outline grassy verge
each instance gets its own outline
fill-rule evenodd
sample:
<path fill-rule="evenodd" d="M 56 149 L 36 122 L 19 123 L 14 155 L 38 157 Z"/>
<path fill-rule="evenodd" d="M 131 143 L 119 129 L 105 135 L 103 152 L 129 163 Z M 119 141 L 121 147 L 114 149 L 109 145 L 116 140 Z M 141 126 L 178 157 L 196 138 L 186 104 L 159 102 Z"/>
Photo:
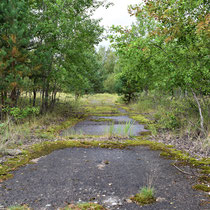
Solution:
<path fill-rule="evenodd" d="M 4 154 L 6 149 L 11 148 L 15 148 L 19 146 L 24 145 L 32 144 L 37 142 L 56 139 L 60 131 L 74 125 L 85 117 L 85 112 L 82 106 L 82 102 L 72 100 L 72 98 L 66 94 L 64 98 L 64 94 L 61 94 L 60 101 L 54 108 L 53 112 L 49 112 L 44 115 L 40 115 L 34 118 L 29 121 L 27 119 L 20 121 L 15 121 L 11 119 L 4 123 L 0 124 L 2 127 L 0 125 L 0 156 Z"/>

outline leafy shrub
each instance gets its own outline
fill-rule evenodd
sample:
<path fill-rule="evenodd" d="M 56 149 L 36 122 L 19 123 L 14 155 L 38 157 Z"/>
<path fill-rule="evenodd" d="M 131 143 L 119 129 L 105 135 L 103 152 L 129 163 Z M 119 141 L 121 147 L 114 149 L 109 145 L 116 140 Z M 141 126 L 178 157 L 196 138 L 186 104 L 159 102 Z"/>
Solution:
<path fill-rule="evenodd" d="M 37 107 L 27 107 L 23 109 L 21 109 L 17 107 L 9 108 L 11 107 L 5 107 L 3 111 L 7 113 L 16 121 L 22 120 L 28 117 L 30 120 L 30 118 L 39 114 L 39 108 Z"/>

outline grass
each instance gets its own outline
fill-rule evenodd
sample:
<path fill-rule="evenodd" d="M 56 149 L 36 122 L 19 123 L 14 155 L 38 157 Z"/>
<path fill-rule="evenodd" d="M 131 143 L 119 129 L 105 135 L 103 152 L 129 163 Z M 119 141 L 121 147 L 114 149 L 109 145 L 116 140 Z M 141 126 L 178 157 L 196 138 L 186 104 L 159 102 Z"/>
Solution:
<path fill-rule="evenodd" d="M 97 105 L 90 105 L 85 107 L 88 114 L 89 112 L 92 115 L 96 115 L 101 114 L 99 115 L 108 114 L 119 114 L 119 112 L 116 107 L 112 106 L 106 106 L 108 105 L 104 106 L 100 105 L 101 106 Z"/>
<path fill-rule="evenodd" d="M 108 133 L 109 137 L 113 136 L 114 134 L 114 122 L 111 122 L 113 123 L 109 126 Z"/>
<path fill-rule="evenodd" d="M 120 97 L 116 94 L 109 94 L 105 93 L 103 94 L 99 94 L 89 95 L 85 95 L 81 100 L 83 104 L 98 105 L 106 106 L 106 105 L 110 106 L 110 104 L 114 105 L 116 101 L 118 101 Z"/>
<path fill-rule="evenodd" d="M 131 129 L 135 122 L 136 121 L 130 121 L 130 120 L 127 122 L 126 123 L 123 130 L 123 135 L 131 136 L 132 134 L 132 130 Z"/>
<path fill-rule="evenodd" d="M 155 191 L 154 188 L 150 187 L 144 187 L 139 191 L 141 192 L 137 193 L 134 197 L 131 197 L 131 200 L 139 204 L 140 205 L 145 205 L 154 203 L 156 200 L 154 195 Z"/>
<path fill-rule="evenodd" d="M 59 103 L 57 103 L 53 112 L 49 112 L 44 115 L 42 115 L 35 117 L 29 123 L 27 120 L 20 122 L 16 123 L 11 120 L 0 124 L 0 155 L 3 154 L 6 149 L 10 148 L 14 148 L 18 146 L 30 143 L 39 138 L 42 141 L 56 139 L 60 131 L 65 129 L 74 125 L 81 120 L 86 117 L 83 110 L 82 105 L 79 101 L 74 101 L 73 98 L 70 94 L 65 94 L 61 93 L 59 97 Z M 20 106 L 24 106 L 27 102 L 28 98 L 23 94 Z M 37 103 L 39 102 L 39 94 L 38 96 Z"/>
<path fill-rule="evenodd" d="M 131 118 L 138 122 L 142 124 L 150 124 L 153 122 L 151 121 L 143 116 L 144 115 L 138 114 L 134 114 L 136 115 L 130 115 Z"/>
<path fill-rule="evenodd" d="M 132 126 L 134 125 L 135 121 L 130 121 L 126 122 L 126 124 L 117 124 L 121 126 L 116 129 L 118 130 L 115 130 L 115 125 L 113 121 L 111 125 L 110 123 L 110 125 L 107 132 L 109 137 L 117 136 L 128 137 L 132 136 Z"/>

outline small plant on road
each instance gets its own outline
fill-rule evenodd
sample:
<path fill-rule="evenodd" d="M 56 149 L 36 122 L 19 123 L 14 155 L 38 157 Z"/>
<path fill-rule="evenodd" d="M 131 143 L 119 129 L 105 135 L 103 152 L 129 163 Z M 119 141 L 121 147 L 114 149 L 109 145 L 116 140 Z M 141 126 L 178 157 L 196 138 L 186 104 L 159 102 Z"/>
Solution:
<path fill-rule="evenodd" d="M 115 129 L 115 125 L 113 121 L 112 123 L 109 127 L 108 129 L 108 133 L 109 137 L 111 137 L 115 135 L 122 136 L 127 136 L 125 137 L 132 136 L 132 129 L 131 129 L 135 122 L 136 121 L 130 121 L 126 122 L 126 124 L 120 124 L 120 125 L 116 131 Z"/>
<path fill-rule="evenodd" d="M 132 135 L 131 130 L 132 126 L 134 125 L 135 121 L 130 121 L 126 122 L 124 129 L 124 135 L 131 136 Z"/>
<path fill-rule="evenodd" d="M 153 187 L 143 187 L 140 191 L 140 192 L 135 195 L 135 196 L 131 198 L 131 200 L 139 204 L 140 205 L 144 205 L 154 203 L 156 200 L 154 194 L 155 191 Z"/>
<path fill-rule="evenodd" d="M 109 126 L 108 133 L 110 137 L 114 135 L 114 122 L 111 122 L 113 123 Z"/>

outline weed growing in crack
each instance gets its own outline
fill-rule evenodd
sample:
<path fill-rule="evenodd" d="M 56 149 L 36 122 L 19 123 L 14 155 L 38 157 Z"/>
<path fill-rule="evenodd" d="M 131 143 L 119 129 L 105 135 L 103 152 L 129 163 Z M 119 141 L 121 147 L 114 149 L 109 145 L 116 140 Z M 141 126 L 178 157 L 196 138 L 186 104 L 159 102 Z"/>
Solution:
<path fill-rule="evenodd" d="M 144 205 L 154 203 L 156 200 L 154 195 L 155 193 L 155 191 L 153 187 L 143 187 L 135 196 L 131 198 L 131 200 L 139 204 L 140 205 Z"/>
<path fill-rule="evenodd" d="M 113 123 L 109 126 L 108 133 L 109 137 L 113 136 L 114 134 L 114 122 L 111 122 Z"/>
<path fill-rule="evenodd" d="M 108 136 L 111 137 L 115 135 L 118 136 L 125 136 L 127 137 L 132 136 L 132 126 L 134 125 L 135 121 L 130 121 L 126 122 L 126 124 L 120 124 L 120 125 L 115 131 L 115 125 L 113 121 L 112 124 L 109 126 L 108 131 Z"/>
<path fill-rule="evenodd" d="M 131 136 L 132 134 L 132 130 L 131 129 L 135 122 L 136 121 L 130 121 L 126 122 L 126 123 L 124 127 L 123 134 L 128 135 L 126 136 Z"/>
<path fill-rule="evenodd" d="M 139 204 L 140 205 L 152 204 L 153 203 L 156 201 L 155 194 L 155 188 L 152 186 L 155 181 L 155 180 L 157 177 L 157 171 L 158 170 L 155 169 L 151 170 L 151 173 L 147 174 L 146 179 L 146 186 L 144 186 L 140 189 L 139 193 L 138 193 L 133 197 L 131 197 L 131 200 Z"/>

